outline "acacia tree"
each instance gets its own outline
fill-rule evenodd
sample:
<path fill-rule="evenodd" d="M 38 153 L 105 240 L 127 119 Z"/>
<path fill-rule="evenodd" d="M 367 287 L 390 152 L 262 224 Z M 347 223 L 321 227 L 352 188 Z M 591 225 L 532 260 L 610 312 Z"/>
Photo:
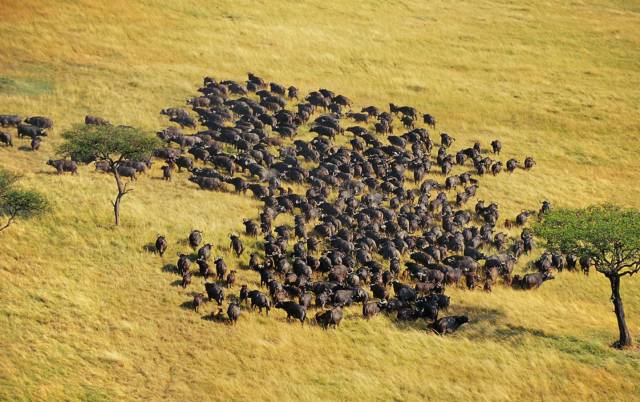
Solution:
<path fill-rule="evenodd" d="M 21 177 L 0 169 L 0 232 L 6 229 L 19 218 L 26 219 L 32 218 L 43 214 L 48 210 L 49 206 L 48 202 L 44 196 L 38 192 L 33 190 L 24 190 L 16 187 L 16 183 Z"/>
<path fill-rule="evenodd" d="M 640 271 L 640 212 L 632 209 L 624 209 L 611 205 L 602 205 L 577 210 L 561 209 L 555 210 L 544 215 L 544 220 L 534 226 L 535 233 L 546 241 L 548 247 L 566 253 L 572 253 L 582 256 L 588 256 L 595 265 L 595 269 L 609 279 L 611 287 L 611 300 L 614 306 L 619 332 L 619 339 L 613 346 L 620 348 L 631 346 L 632 340 L 626 322 L 622 299 L 620 293 L 620 281 L 622 277 L 634 275 Z"/>
<path fill-rule="evenodd" d="M 88 163 L 95 161 L 104 161 L 108 163 L 110 172 L 113 176 L 117 186 L 117 194 L 115 199 L 112 203 L 114 210 L 116 227 L 120 222 L 120 204 L 123 197 L 134 189 L 128 188 L 129 183 L 124 183 L 119 173 L 118 167 L 124 160 L 144 160 L 150 158 L 153 151 L 160 143 L 157 138 L 136 128 L 125 126 L 97 125 L 77 125 L 61 134 L 65 141 L 59 148 L 59 153 L 81 162 Z"/>

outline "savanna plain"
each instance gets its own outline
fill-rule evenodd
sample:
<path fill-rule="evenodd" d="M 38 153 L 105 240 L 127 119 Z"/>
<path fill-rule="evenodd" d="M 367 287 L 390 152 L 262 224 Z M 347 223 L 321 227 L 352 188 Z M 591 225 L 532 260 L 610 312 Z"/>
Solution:
<path fill-rule="evenodd" d="M 168 183 L 160 180 L 159 163 L 133 185 L 135 190 L 123 200 L 121 226 L 112 226 L 113 178 L 82 165 L 78 176 L 58 175 L 44 162 L 55 155 L 61 132 L 92 114 L 154 132 L 169 124 L 159 109 L 183 106 L 208 74 L 218 79 L 245 80 L 249 70 L 270 81 L 297 86 L 303 94 L 326 87 L 351 98 L 355 106 L 407 104 L 438 117 L 438 129 L 456 137 L 457 145 L 502 140 L 501 159 L 535 157 L 535 169 L 483 178 L 477 198 L 500 204 L 501 216 L 514 217 L 522 208 L 536 209 L 545 198 L 556 207 L 579 207 L 606 202 L 640 209 L 640 3 L 632 1 L 368 1 L 339 2 L 317 1 L 65 1 L 1 0 L 0 9 L 0 113 L 52 116 L 56 125 L 37 153 L 19 149 L 25 139 L 12 148 L 0 147 L 0 168 L 23 174 L 22 186 L 41 190 L 53 205 L 50 213 L 38 219 L 19 222 L 0 234 L 0 400 L 448 400 L 576 400 L 640 400 L 640 355 L 637 349 L 620 351 L 609 347 L 617 335 L 608 282 L 600 276 L 564 272 L 535 291 L 523 292 L 496 285 L 492 294 L 451 288 L 452 313 L 467 313 L 472 321 L 450 337 L 435 336 L 419 323 L 402 324 L 383 315 L 364 321 L 358 308 L 348 309 L 339 329 L 324 331 L 319 326 L 288 324 L 279 309 L 267 317 L 245 311 L 235 327 L 209 321 L 188 308 L 194 289 L 203 286 L 199 277 L 189 289 L 173 286 L 177 275 L 162 269 L 188 248 L 182 242 L 193 228 L 200 229 L 231 268 L 237 268 L 240 282 L 257 288 L 259 276 L 247 270 L 248 252 L 239 259 L 229 250 L 228 234 L 243 233 L 242 217 L 256 218 L 259 202 L 248 196 L 200 190 L 181 173 Z M 640 290 L 636 277 L 624 281 L 622 289 L 630 330 L 638 344 L 640 332 Z M 144 250 L 160 234 L 166 235 L 170 246 L 163 259 Z M 518 272 L 543 250 L 520 260 Z M 253 239 L 243 238 L 248 249 L 256 246 Z"/>

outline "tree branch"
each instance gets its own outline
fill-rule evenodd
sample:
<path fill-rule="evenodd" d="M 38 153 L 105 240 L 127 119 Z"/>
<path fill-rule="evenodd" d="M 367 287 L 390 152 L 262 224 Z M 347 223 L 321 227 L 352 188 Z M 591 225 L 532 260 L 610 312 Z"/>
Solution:
<path fill-rule="evenodd" d="M 640 254 L 640 250 L 633 248 L 629 250 L 628 253 L 622 255 L 621 263 L 622 262 L 626 261 L 630 259 L 635 255 L 637 258 Z"/>
<path fill-rule="evenodd" d="M 606 251 L 604 250 L 600 250 L 601 256 L 602 261 L 606 264 L 604 265 L 610 266 L 612 265 L 612 261 L 608 260 L 606 255 Z"/>
<path fill-rule="evenodd" d="M 627 275 L 631 276 L 639 272 L 640 272 L 640 266 L 638 266 L 638 267 L 632 270 L 627 271 L 620 273 L 618 273 L 618 276 L 621 277 L 625 275 Z"/>
<path fill-rule="evenodd" d="M 595 253 L 592 257 L 592 258 L 594 262 L 596 271 L 601 272 L 599 273 L 607 274 L 611 272 L 610 268 L 606 268 L 606 269 L 603 267 L 608 267 L 608 265 L 605 260 L 604 262 L 600 255 L 595 255 Z"/>
<path fill-rule="evenodd" d="M 620 268 L 621 269 L 634 267 L 639 267 L 640 265 L 640 261 L 636 261 L 634 262 L 622 265 Z"/>
<path fill-rule="evenodd" d="M 128 193 L 129 192 L 133 191 L 133 189 L 129 189 L 126 187 L 128 187 L 130 183 L 125 183 L 123 189 L 122 193 L 123 195 Z"/>

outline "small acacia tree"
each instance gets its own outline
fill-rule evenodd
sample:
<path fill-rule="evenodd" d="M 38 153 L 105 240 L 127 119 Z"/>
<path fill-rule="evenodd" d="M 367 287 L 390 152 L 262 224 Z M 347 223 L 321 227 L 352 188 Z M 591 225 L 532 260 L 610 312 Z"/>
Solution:
<path fill-rule="evenodd" d="M 0 169 L 0 232 L 8 228 L 17 218 L 27 219 L 44 214 L 49 208 L 48 202 L 44 196 L 38 192 L 33 190 L 24 190 L 16 187 L 16 183 L 21 177 Z"/>
<path fill-rule="evenodd" d="M 640 271 L 640 212 L 630 209 L 624 209 L 611 205 L 603 205 L 577 210 L 561 209 L 555 210 L 545 215 L 544 220 L 534 225 L 534 232 L 546 241 L 548 247 L 566 253 L 572 253 L 582 256 L 588 256 L 594 264 L 596 270 L 604 275 L 609 279 L 612 293 L 611 297 L 617 320 L 619 332 L 619 340 L 613 345 L 620 348 L 631 346 L 632 340 L 626 323 L 622 299 L 620 293 L 620 281 L 622 277 L 634 275 Z"/>
<path fill-rule="evenodd" d="M 117 169 L 123 160 L 144 160 L 149 158 L 156 147 L 160 145 L 160 141 L 155 137 L 138 129 L 126 126 L 96 125 L 77 125 L 61 134 L 65 141 L 59 148 L 59 153 L 81 162 L 88 163 L 95 161 L 106 161 L 115 180 L 118 192 L 113 204 L 115 219 L 115 226 L 120 224 L 120 204 L 123 197 L 133 189 L 128 188 L 128 183 L 124 183 Z"/>

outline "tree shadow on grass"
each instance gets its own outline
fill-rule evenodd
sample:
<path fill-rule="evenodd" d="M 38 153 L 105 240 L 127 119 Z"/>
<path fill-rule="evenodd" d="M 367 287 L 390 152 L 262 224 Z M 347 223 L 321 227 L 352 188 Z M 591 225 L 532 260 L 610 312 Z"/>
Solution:
<path fill-rule="evenodd" d="M 458 309 L 463 310 L 459 313 L 469 316 L 471 322 L 476 321 L 488 322 L 493 325 L 497 324 L 498 320 L 504 317 L 504 312 L 498 309 L 492 308 L 487 308 L 475 306 L 465 306 Z"/>
<path fill-rule="evenodd" d="M 515 341 L 519 342 L 519 338 L 526 336 L 531 336 L 548 344 L 561 351 L 573 354 L 582 354 L 587 353 L 593 355 L 600 355 L 607 354 L 612 350 L 598 342 L 591 342 L 587 339 L 578 338 L 574 336 L 570 336 L 551 334 L 537 328 L 530 328 L 519 325 L 507 324 L 498 328 L 494 331 L 496 339 L 503 340 Z"/>
<path fill-rule="evenodd" d="M 492 341 L 498 343 L 507 343 L 515 345 L 522 345 L 526 338 L 532 338 L 544 344 L 548 347 L 567 354 L 579 361 L 591 364 L 604 364 L 606 360 L 611 357 L 616 357 L 615 349 L 607 346 L 598 340 L 589 339 L 587 336 L 580 338 L 569 335 L 563 335 L 548 333 L 541 329 L 493 321 L 489 317 L 488 321 L 489 325 L 481 325 L 473 326 L 473 320 L 470 321 L 470 325 L 467 331 L 465 331 L 465 336 L 472 340 L 477 340 L 479 339 Z"/>

